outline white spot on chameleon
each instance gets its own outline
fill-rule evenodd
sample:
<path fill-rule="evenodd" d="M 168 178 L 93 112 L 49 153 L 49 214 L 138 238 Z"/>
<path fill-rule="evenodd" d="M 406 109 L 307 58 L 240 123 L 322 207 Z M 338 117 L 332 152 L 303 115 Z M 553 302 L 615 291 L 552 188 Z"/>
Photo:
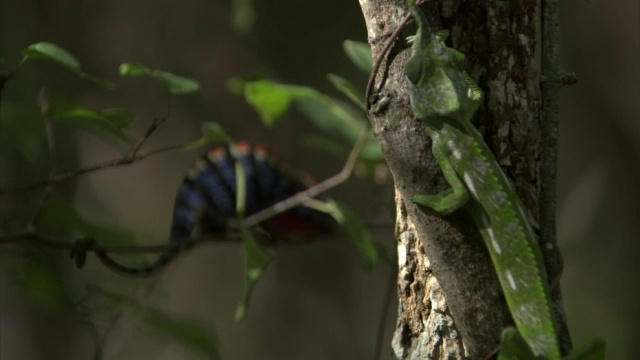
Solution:
<path fill-rule="evenodd" d="M 506 270 L 505 272 L 505 276 L 506 276 L 510 286 L 513 290 L 517 290 L 517 286 L 515 282 L 514 278 L 510 270 Z"/>
<path fill-rule="evenodd" d="M 473 182 L 473 181 L 468 173 L 464 173 L 463 177 L 468 189 L 476 200 L 478 200 L 479 199 L 477 193 L 477 191 Z"/>
<path fill-rule="evenodd" d="M 502 254 L 502 250 L 499 244 L 496 239 L 495 234 L 492 227 L 490 226 L 490 222 L 486 215 L 486 214 L 483 213 L 481 218 L 483 225 L 487 230 L 487 232 L 491 240 L 491 243 L 494 249 L 497 254 Z"/>
<path fill-rule="evenodd" d="M 497 254 L 501 254 L 502 252 L 502 250 L 499 244 L 496 240 L 494 232 L 492 228 L 491 227 L 487 230 L 491 239 L 492 245 Z"/>
<path fill-rule="evenodd" d="M 462 153 L 460 149 L 458 147 L 453 140 L 449 140 L 447 143 L 447 145 L 452 153 L 452 155 L 455 159 L 459 160 L 462 159 Z"/>

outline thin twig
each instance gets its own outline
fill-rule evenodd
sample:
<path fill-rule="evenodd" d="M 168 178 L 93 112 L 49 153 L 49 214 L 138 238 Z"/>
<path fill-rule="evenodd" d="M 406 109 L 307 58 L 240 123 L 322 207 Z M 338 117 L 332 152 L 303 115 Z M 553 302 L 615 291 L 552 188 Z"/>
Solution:
<path fill-rule="evenodd" d="M 343 168 L 339 173 L 311 187 L 254 214 L 245 218 L 244 225 L 248 227 L 252 227 L 278 214 L 304 203 L 305 201 L 314 197 L 346 181 L 351 175 L 356 164 L 358 157 L 368 138 L 369 134 L 369 128 L 365 126 L 362 130 Z"/>
<path fill-rule="evenodd" d="M 183 148 L 190 144 L 185 144 L 183 145 L 175 145 L 150 151 L 146 153 L 138 154 L 132 157 L 129 153 L 120 158 L 107 161 L 92 165 L 88 167 L 57 174 L 51 176 L 47 179 L 26 185 L 13 188 L 0 188 L 0 195 L 8 193 L 27 191 L 51 184 L 59 183 L 70 180 L 82 175 L 96 171 L 117 167 L 125 165 L 130 165 L 146 158 L 163 152 L 175 150 Z"/>
<path fill-rule="evenodd" d="M 168 101 L 167 110 L 164 116 L 154 119 L 138 142 L 123 156 L 120 158 L 107 161 L 92 165 L 88 167 L 57 174 L 53 173 L 47 179 L 26 185 L 13 188 L 0 188 L 0 195 L 8 193 L 27 191 L 35 189 L 44 186 L 58 183 L 70 180 L 82 175 L 96 171 L 111 168 L 132 164 L 145 158 L 163 152 L 182 148 L 190 144 L 166 147 L 140 154 L 140 150 L 147 140 L 157 129 L 160 125 L 168 120 L 171 115 L 171 97 L 169 94 Z M 48 119 L 48 102 L 43 98 L 41 92 L 41 111 L 46 123 Z M 50 149 L 56 149 L 53 147 L 53 140 L 49 139 Z"/>
<path fill-rule="evenodd" d="M 557 170 L 557 139 L 559 112 L 559 91 L 563 85 L 562 81 L 548 81 L 552 80 L 560 80 L 568 77 L 561 67 L 560 62 L 560 9 L 559 0 L 543 0 L 541 4 L 541 28 L 542 44 L 541 67 L 543 78 L 547 80 L 541 83 L 542 98 L 541 131 L 541 145 L 542 143 L 540 174 L 540 204 L 539 215 L 541 226 L 541 247 L 546 268 L 551 282 L 550 287 L 562 353 L 567 354 L 572 350 L 572 342 L 567 324 L 559 281 L 562 271 L 562 256 L 557 245 L 556 230 L 556 209 L 557 205 L 556 192 Z"/>

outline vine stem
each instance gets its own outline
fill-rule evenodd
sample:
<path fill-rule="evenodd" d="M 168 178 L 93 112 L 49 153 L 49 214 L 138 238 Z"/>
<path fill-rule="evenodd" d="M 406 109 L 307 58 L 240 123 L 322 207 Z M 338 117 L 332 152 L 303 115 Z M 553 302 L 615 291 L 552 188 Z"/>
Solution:
<path fill-rule="evenodd" d="M 560 64 L 560 13 L 559 0 L 542 0 L 541 5 L 541 26 L 542 42 L 541 71 L 543 80 L 541 84 L 542 100 L 541 129 L 540 208 L 541 237 L 540 242 L 544 257 L 545 263 L 550 279 L 550 286 L 561 348 L 563 354 L 569 353 L 572 348 L 572 343 L 566 320 L 559 281 L 562 270 L 562 257 L 558 249 L 556 229 L 556 212 L 557 152 L 559 113 L 559 91 L 563 85 L 577 82 L 574 75 L 565 73 Z"/>

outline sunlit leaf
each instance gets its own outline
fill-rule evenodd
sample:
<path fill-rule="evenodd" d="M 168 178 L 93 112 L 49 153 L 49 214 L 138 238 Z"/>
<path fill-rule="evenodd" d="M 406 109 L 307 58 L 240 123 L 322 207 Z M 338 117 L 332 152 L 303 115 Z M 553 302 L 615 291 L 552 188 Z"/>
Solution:
<path fill-rule="evenodd" d="M 242 299 L 236 310 L 235 318 L 237 322 L 244 319 L 249 310 L 251 294 L 257 282 L 269 264 L 271 259 L 259 246 L 254 235 L 250 230 L 241 225 L 240 229 L 244 245 L 245 265 L 245 281 Z"/>
<path fill-rule="evenodd" d="M 264 124 L 268 126 L 275 125 L 289 109 L 292 101 L 298 99 L 316 96 L 319 94 L 313 89 L 301 86 L 285 85 L 266 80 L 260 80 L 251 82 L 245 82 L 244 90 L 244 94 L 247 101 L 259 114 Z"/>
<path fill-rule="evenodd" d="M 214 331 L 202 321 L 172 315 L 156 309 L 147 305 L 140 314 L 140 320 L 143 325 L 158 336 L 177 342 L 189 349 L 206 357 L 207 358 L 220 359 L 216 337 Z"/>
<path fill-rule="evenodd" d="M 343 47 L 347 55 L 352 62 L 361 70 L 368 75 L 372 72 L 373 68 L 373 59 L 371 49 L 367 43 L 349 40 L 345 40 L 343 43 Z"/>
<path fill-rule="evenodd" d="M 328 78 L 336 88 L 344 94 L 355 104 L 362 110 L 365 111 L 364 94 L 359 91 L 351 82 L 337 75 L 329 73 Z"/>
<path fill-rule="evenodd" d="M 200 86 L 198 82 L 192 79 L 170 73 L 165 71 L 154 69 L 150 69 L 143 65 L 135 63 L 124 63 L 120 65 L 119 70 L 121 76 L 128 76 L 132 77 L 145 76 L 152 78 L 162 83 L 167 89 L 171 93 L 175 95 L 180 95 L 192 93 L 199 90 Z"/>

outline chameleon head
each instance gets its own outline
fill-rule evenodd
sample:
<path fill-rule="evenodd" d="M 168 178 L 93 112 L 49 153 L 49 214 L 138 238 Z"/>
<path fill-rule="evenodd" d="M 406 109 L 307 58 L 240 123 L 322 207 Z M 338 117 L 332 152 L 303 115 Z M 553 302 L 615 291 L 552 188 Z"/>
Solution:
<path fill-rule="evenodd" d="M 447 30 L 431 32 L 425 16 L 413 0 L 408 0 L 407 4 L 418 26 L 418 30 L 414 38 L 412 47 L 413 53 L 405 66 L 405 72 L 410 82 L 411 101 L 414 113 L 419 119 L 426 120 L 435 116 L 442 116 L 463 121 L 471 118 L 479 105 L 482 95 L 480 90 L 470 78 L 464 69 L 465 56 L 455 49 L 446 46 L 445 42 L 449 35 Z"/>

